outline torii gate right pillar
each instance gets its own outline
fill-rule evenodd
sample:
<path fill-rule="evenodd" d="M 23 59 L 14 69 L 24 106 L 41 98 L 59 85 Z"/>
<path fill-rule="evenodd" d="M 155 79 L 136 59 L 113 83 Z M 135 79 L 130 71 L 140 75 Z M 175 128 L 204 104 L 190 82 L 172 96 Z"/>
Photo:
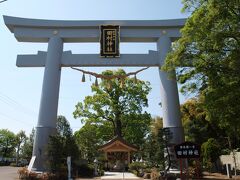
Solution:
<path fill-rule="evenodd" d="M 161 100 L 163 111 L 163 126 L 164 128 L 168 128 L 171 136 L 168 142 L 169 152 L 172 155 L 169 157 L 175 157 L 173 146 L 174 145 L 181 143 L 184 141 L 184 134 L 181 120 L 180 115 L 180 111 L 179 98 L 177 84 L 176 80 L 170 78 L 175 77 L 175 72 L 171 72 L 171 77 L 169 73 L 163 72 L 162 72 L 159 67 L 160 83 L 160 90 Z M 159 39 L 157 43 L 157 47 L 160 55 L 159 59 L 160 63 L 158 64 L 163 65 L 167 54 L 170 51 L 171 47 L 171 39 L 166 35 L 168 34 L 163 34 Z M 172 158 L 174 159 L 171 159 L 171 169 L 179 169 L 178 164 L 177 166 L 176 158 Z"/>

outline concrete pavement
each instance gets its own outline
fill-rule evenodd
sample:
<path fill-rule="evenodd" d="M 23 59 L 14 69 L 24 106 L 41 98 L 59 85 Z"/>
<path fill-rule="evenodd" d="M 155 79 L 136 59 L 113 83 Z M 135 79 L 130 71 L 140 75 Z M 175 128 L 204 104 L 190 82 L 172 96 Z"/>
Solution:
<path fill-rule="evenodd" d="M 96 180 L 141 180 L 141 178 L 137 177 L 133 174 L 128 172 L 105 172 L 104 176 L 98 177 L 91 179 L 91 180 L 95 179 Z M 4 166 L 0 166 L 0 180 L 18 180 L 18 175 L 17 170 L 18 172 L 19 167 Z M 83 178 L 78 178 L 81 179 Z"/>
<path fill-rule="evenodd" d="M 0 180 L 16 180 L 18 179 L 18 175 L 17 172 L 19 168 L 19 167 L 4 166 L 0 166 Z"/>
<path fill-rule="evenodd" d="M 87 179 L 83 178 L 79 178 L 76 180 L 142 180 L 142 178 L 140 178 L 131 173 L 127 172 L 105 172 L 104 176 L 92 178 L 93 179 L 85 178 Z"/>
<path fill-rule="evenodd" d="M 142 179 L 138 177 L 131 173 L 127 172 L 105 172 L 104 176 L 100 176 L 102 177 L 99 179 L 104 180 L 138 180 Z"/>

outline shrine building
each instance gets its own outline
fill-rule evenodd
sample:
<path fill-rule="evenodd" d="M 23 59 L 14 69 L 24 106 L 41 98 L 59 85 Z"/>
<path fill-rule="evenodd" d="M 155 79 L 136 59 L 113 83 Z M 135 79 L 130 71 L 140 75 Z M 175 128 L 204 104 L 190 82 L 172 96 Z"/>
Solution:
<path fill-rule="evenodd" d="M 132 155 L 133 153 L 138 151 L 137 147 L 125 141 L 122 137 L 116 136 L 116 137 L 112 139 L 108 142 L 100 147 L 99 150 L 99 151 L 103 151 L 105 155 L 105 158 L 107 161 L 105 165 L 105 166 L 108 170 L 117 171 L 121 170 L 126 169 L 131 162 L 132 160 Z"/>

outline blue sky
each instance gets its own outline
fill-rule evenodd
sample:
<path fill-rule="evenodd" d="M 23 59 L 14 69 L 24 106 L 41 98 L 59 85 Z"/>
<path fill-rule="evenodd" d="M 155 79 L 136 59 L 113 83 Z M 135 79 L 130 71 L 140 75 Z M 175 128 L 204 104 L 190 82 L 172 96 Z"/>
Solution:
<path fill-rule="evenodd" d="M 186 18 L 189 14 L 181 14 L 182 5 L 180 0 L 43 0 L 39 1 L 35 0 L 9 0 L 0 4 L 0 35 L 1 39 L 0 52 L 0 129 L 5 128 L 10 130 L 16 133 L 21 130 L 25 130 L 28 135 L 37 124 L 44 68 L 16 68 L 16 58 L 18 54 L 35 54 L 39 50 L 46 51 L 48 45 L 44 43 L 23 43 L 18 42 L 6 27 L 3 21 L 2 15 L 14 16 L 28 18 L 45 19 L 68 20 L 152 20 L 171 19 Z M 91 82 L 87 79 L 86 83 L 81 83 L 81 73 L 72 70 L 68 68 L 63 68 L 61 78 L 59 105 L 58 114 L 66 117 L 70 123 L 73 130 L 77 130 L 82 126 L 79 120 L 73 118 L 72 113 L 77 102 L 83 100 L 85 96 L 91 94 Z M 149 96 L 149 106 L 146 110 L 155 116 L 157 115 L 161 116 L 161 108 L 158 104 L 160 100 L 159 76 L 157 68 L 151 68 L 138 75 L 139 79 L 150 81 L 152 90 Z M 146 53 L 150 50 L 156 50 L 156 45 L 147 43 L 129 44 L 121 44 L 121 53 Z M 73 53 L 99 53 L 99 45 L 91 43 L 77 44 L 64 44 L 64 50 L 72 50 Z M 83 68 L 87 70 L 101 73 L 105 69 L 111 69 L 110 68 Z M 140 68 L 125 68 L 127 72 L 138 70 Z M 182 102 L 187 98 L 180 95 L 180 101 Z"/>

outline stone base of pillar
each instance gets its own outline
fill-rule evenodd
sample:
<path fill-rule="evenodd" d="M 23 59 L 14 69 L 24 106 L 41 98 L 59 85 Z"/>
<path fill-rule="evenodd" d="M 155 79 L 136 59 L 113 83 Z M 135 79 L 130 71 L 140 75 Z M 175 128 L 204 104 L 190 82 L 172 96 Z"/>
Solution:
<path fill-rule="evenodd" d="M 171 161 L 169 170 L 173 170 L 180 171 L 180 166 L 179 161 L 176 157 L 175 151 L 174 150 L 174 146 L 176 145 L 184 142 L 184 132 L 183 127 L 165 127 L 165 136 L 169 136 L 167 138 L 167 147 L 168 149 L 165 148 L 165 152 L 166 166 L 167 168 L 169 165 L 169 160 Z"/>
<path fill-rule="evenodd" d="M 47 166 L 46 168 L 47 154 L 46 152 L 49 138 L 50 135 L 54 135 L 56 132 L 56 128 L 48 127 L 36 127 L 34 146 L 33 152 L 33 156 L 36 156 L 35 162 L 34 162 L 32 170 L 35 171 L 45 171 L 49 168 Z"/>

